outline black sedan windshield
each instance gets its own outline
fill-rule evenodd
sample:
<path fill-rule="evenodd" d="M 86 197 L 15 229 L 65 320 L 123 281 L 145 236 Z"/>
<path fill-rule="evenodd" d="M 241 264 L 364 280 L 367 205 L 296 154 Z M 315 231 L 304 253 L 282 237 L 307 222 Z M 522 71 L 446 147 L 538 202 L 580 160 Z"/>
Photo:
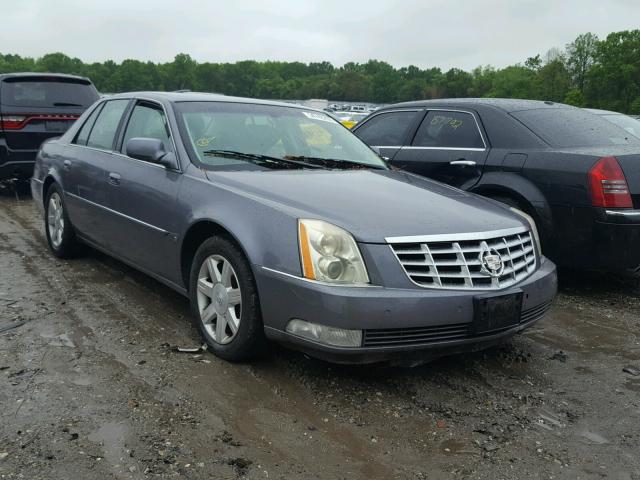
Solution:
<path fill-rule="evenodd" d="M 346 165 L 346 162 L 378 168 L 385 168 L 384 162 L 355 136 L 328 115 L 319 112 L 291 107 L 242 103 L 220 102 L 177 102 L 176 109 L 185 143 L 195 162 L 201 166 L 213 168 L 247 163 L 248 155 L 267 157 L 275 159 L 295 159 L 302 165 L 323 163 L 330 166 Z M 225 152 L 219 155 L 215 152 Z M 233 155 L 228 152 L 238 153 Z"/>

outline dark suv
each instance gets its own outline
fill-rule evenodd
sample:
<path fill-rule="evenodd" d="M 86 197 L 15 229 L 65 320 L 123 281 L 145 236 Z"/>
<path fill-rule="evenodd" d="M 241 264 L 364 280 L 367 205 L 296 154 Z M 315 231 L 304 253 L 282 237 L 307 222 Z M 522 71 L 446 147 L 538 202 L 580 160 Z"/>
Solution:
<path fill-rule="evenodd" d="M 29 178 L 32 174 L 36 154 L 40 146 L 45 140 L 62 135 L 84 111 L 88 107 L 99 98 L 98 92 L 89 79 L 75 76 L 45 73 L 14 73 L 0 75 L 0 180 L 11 178 Z"/>

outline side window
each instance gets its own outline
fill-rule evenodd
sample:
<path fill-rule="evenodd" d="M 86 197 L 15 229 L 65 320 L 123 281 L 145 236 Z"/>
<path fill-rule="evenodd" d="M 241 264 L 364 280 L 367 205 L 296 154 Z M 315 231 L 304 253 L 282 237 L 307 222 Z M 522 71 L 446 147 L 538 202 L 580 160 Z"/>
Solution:
<path fill-rule="evenodd" d="M 407 131 L 418 112 L 414 111 L 404 111 L 400 112 L 381 113 L 370 119 L 354 132 L 356 135 L 367 144 L 371 146 L 398 146 L 402 145 Z"/>
<path fill-rule="evenodd" d="M 411 145 L 416 146 L 450 148 L 484 148 L 483 141 L 474 117 L 470 113 L 447 111 L 429 111 L 419 128 Z"/>
<path fill-rule="evenodd" d="M 151 138 L 160 140 L 164 143 L 165 151 L 171 151 L 173 150 L 169 133 L 169 129 L 164 112 L 160 107 L 152 104 L 141 102 L 135 106 L 128 122 L 123 141 L 122 147 L 122 151 L 126 152 L 126 142 L 132 138 Z"/>
<path fill-rule="evenodd" d="M 74 143 L 80 145 L 86 145 L 88 137 L 96 119 L 104 104 L 99 104 L 93 111 L 86 120 L 80 129 L 76 136 Z"/>
<path fill-rule="evenodd" d="M 113 148 L 114 137 L 123 113 L 129 102 L 128 98 L 120 100 L 115 100 L 107 101 L 101 111 L 90 133 L 87 143 L 88 147 L 110 150 Z"/>

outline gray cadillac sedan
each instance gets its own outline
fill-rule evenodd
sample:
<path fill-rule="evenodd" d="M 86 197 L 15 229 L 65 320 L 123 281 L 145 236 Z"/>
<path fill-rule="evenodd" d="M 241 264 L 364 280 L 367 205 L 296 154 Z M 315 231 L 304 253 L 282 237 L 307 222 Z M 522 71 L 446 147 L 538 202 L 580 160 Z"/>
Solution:
<path fill-rule="evenodd" d="M 43 213 L 47 240 L 54 255 L 65 258 L 76 253 L 80 241 L 130 264 L 190 298 L 193 320 L 211 350 L 222 358 L 236 362 L 257 355 L 270 339 L 335 362 L 362 363 L 401 358 L 419 359 L 489 346 L 531 325 L 548 311 L 557 289 L 555 266 L 541 254 L 537 232 L 529 216 L 496 203 L 405 172 L 390 170 L 382 159 L 339 123 L 322 112 L 279 103 L 206 94 L 145 92 L 117 95 L 99 100 L 60 138 L 46 142 L 39 152 L 31 185 L 33 196 Z"/>

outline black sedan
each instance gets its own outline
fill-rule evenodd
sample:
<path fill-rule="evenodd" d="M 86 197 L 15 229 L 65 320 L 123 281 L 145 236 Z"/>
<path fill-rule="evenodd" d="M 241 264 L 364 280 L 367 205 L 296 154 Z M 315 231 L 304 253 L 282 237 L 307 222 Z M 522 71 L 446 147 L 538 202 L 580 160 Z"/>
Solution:
<path fill-rule="evenodd" d="M 355 134 L 389 160 L 391 165 L 500 201 L 528 213 L 537 222 L 545 252 L 559 264 L 586 269 L 640 272 L 640 139 L 600 117 L 582 109 L 552 102 L 499 99 L 449 99 L 412 102 L 388 106 L 374 113 L 354 128 Z"/>

